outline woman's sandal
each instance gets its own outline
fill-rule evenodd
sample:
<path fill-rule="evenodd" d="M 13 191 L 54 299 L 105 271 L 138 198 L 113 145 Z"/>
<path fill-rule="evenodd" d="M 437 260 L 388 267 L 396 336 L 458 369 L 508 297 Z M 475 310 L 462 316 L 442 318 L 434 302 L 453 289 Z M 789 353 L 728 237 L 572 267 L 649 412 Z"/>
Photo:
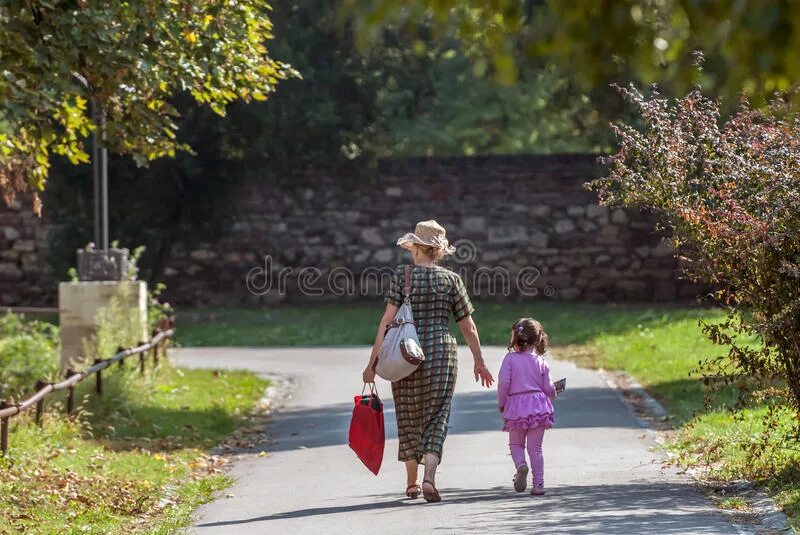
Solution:
<path fill-rule="evenodd" d="M 417 483 L 409 485 L 406 490 L 406 496 L 411 499 L 417 499 L 421 491 L 421 487 Z"/>
<path fill-rule="evenodd" d="M 426 502 L 431 503 L 441 502 L 441 497 L 438 492 L 438 491 L 432 482 L 428 480 L 424 480 L 421 487 L 423 495 Z M 434 490 L 430 491 L 426 491 L 424 485 L 427 484 Z"/>

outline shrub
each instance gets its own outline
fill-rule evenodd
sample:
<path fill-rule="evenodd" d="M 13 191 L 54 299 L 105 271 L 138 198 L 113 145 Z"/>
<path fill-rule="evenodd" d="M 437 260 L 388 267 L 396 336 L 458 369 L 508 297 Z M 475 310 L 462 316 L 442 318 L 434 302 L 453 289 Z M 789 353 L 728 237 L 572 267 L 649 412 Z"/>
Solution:
<path fill-rule="evenodd" d="M 800 120 L 783 101 L 777 100 L 764 110 L 753 109 L 744 101 L 730 119 L 722 120 L 718 103 L 705 97 L 698 88 L 679 100 L 668 100 L 656 92 L 648 98 L 632 87 L 620 91 L 637 107 L 642 126 L 638 129 L 626 124 L 614 125 L 620 151 L 605 160 L 609 175 L 589 185 L 600 193 L 602 203 L 633 206 L 660 212 L 684 258 L 687 276 L 717 285 L 716 299 L 728 310 L 727 320 L 716 325 L 705 324 L 704 330 L 714 342 L 728 347 L 727 355 L 702 363 L 707 385 L 737 384 L 746 400 L 747 394 L 770 385 L 759 397 L 787 401 L 800 416 L 800 208 Z M 752 347 L 738 342 L 747 335 L 755 335 L 762 344 Z"/>
<path fill-rule="evenodd" d="M 0 399 L 6 400 L 19 399 L 31 393 L 37 380 L 53 380 L 59 371 L 59 341 L 57 326 L 41 321 L 27 321 L 20 315 L 9 313 L 0 317 Z"/>

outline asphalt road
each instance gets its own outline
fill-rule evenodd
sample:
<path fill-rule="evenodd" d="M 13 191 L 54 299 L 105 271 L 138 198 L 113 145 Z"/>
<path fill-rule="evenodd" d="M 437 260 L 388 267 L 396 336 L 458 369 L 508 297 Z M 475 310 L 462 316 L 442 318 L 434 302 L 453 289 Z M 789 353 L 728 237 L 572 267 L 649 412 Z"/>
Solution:
<path fill-rule="evenodd" d="M 482 389 L 471 377 L 471 356 L 462 348 L 459 375 L 448 436 L 437 483 L 443 499 L 439 505 L 405 499 L 405 471 L 397 456 L 396 428 L 389 384 L 379 383 L 379 394 L 385 400 L 387 436 L 384 464 L 378 477 L 367 471 L 346 444 L 353 396 L 361 391 L 360 374 L 369 352 L 365 347 L 346 348 L 186 348 L 173 351 L 173 361 L 190 367 L 244 369 L 291 378 L 295 384 L 290 401 L 272 417 L 268 429 L 275 442 L 266 447 L 269 456 L 248 458 L 234 463 L 231 474 L 237 482 L 219 498 L 199 509 L 191 533 L 198 535 L 296 533 L 349 534 L 493 533 L 665 534 L 723 534 L 740 533 L 686 478 L 662 467 L 662 456 L 654 447 L 654 434 L 642 428 L 629 408 L 596 372 L 555 360 L 551 362 L 554 378 L 568 377 L 568 391 L 556 400 L 556 426 L 546 433 L 544 443 L 546 496 L 537 497 L 514 493 L 511 482 L 514 471 L 495 401 L 495 390 Z M 496 374 L 505 351 L 502 347 L 484 348 L 487 365 Z"/>

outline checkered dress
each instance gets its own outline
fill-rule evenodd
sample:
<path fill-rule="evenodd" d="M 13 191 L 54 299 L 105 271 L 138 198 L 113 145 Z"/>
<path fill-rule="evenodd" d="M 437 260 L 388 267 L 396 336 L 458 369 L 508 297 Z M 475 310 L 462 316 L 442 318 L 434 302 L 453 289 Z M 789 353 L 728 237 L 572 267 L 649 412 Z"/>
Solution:
<path fill-rule="evenodd" d="M 457 376 L 457 347 L 455 338 L 448 329 L 448 320 L 451 313 L 458 322 L 472 314 L 474 309 L 460 276 L 446 268 L 414 266 L 412 270 L 411 303 L 416 328 L 425 357 L 424 363 L 411 375 L 392 384 L 399 439 L 399 460 L 422 462 L 424 453 L 436 454 L 441 460 L 443 444 L 447 434 L 451 403 Z M 400 306 L 403 300 L 402 289 L 405 267 L 399 265 L 393 277 L 385 302 Z"/>

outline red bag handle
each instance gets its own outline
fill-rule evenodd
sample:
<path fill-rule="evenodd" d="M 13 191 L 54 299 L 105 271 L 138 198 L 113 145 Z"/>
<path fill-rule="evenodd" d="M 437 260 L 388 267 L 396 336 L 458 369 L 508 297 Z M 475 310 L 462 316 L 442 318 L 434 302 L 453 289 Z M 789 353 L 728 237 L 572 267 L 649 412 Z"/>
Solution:
<path fill-rule="evenodd" d="M 374 382 L 372 383 L 364 383 L 364 385 L 362 389 L 361 396 L 363 396 L 365 391 L 366 391 L 367 386 L 369 385 L 370 391 L 370 395 L 377 394 L 377 388 L 375 383 Z"/>

